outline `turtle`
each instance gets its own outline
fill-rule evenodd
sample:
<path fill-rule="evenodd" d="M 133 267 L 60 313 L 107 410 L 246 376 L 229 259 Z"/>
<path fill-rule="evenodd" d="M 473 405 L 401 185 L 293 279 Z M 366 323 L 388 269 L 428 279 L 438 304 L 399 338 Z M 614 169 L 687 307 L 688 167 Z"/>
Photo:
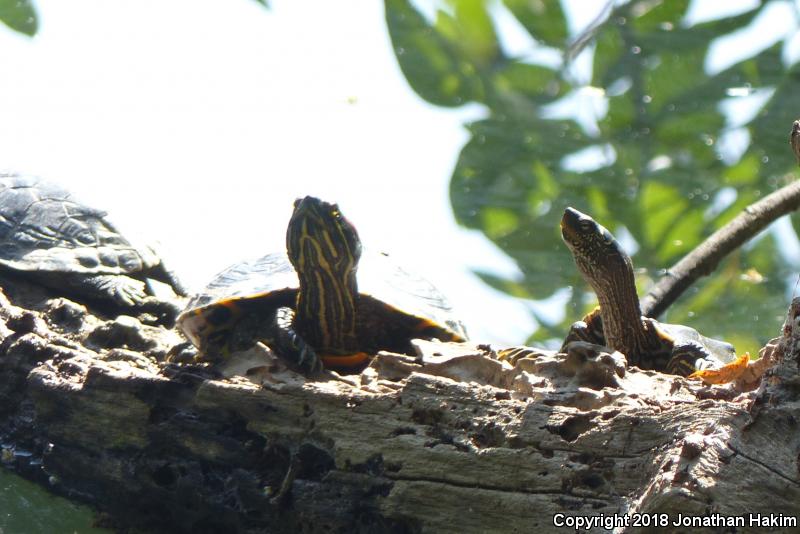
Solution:
<path fill-rule="evenodd" d="M 359 372 L 378 350 L 413 354 L 411 338 L 466 341 L 466 329 L 444 296 L 428 281 L 407 271 L 396 264 L 384 253 L 363 249 L 355 227 L 342 213 L 337 204 L 306 196 L 295 201 L 286 236 L 286 252 L 271 253 L 257 259 L 234 264 L 216 275 L 206 288 L 192 298 L 177 320 L 179 327 L 200 353 L 199 359 L 214 363 L 263 341 L 292 368 L 308 375 L 319 373 L 323 368 L 351 372 Z"/>
<path fill-rule="evenodd" d="M 687 376 L 699 370 L 718 368 L 736 360 L 735 348 L 730 343 L 706 337 L 689 326 L 664 323 L 642 316 L 636 289 L 632 261 L 609 231 L 589 216 L 573 208 L 567 207 L 561 221 L 561 233 L 583 278 L 595 290 L 600 306 L 583 319 L 573 324 L 564 342 L 564 347 L 576 340 L 605 345 L 626 355 L 629 363 L 645 369 L 652 369 L 682 376 Z"/>
<path fill-rule="evenodd" d="M 151 312 L 159 314 L 159 319 L 171 325 L 180 310 L 178 305 L 152 297 L 146 279 L 154 279 L 168 284 L 177 295 L 187 296 L 187 292 L 174 273 L 167 269 L 157 254 L 148 247 L 134 246 L 107 220 L 105 212 L 82 203 L 64 188 L 35 176 L 3 171 L 0 175 L 0 269 L 13 276 L 20 276 L 51 289 L 88 300 L 101 306 L 131 312 Z"/>

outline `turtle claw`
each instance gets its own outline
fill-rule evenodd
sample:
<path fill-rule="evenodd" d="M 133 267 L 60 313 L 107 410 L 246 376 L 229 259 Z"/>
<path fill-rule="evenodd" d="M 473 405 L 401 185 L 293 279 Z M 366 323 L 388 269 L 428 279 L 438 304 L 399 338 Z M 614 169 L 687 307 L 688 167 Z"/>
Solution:
<path fill-rule="evenodd" d="M 297 366 L 302 373 L 307 376 L 312 376 L 320 374 L 324 370 L 324 366 L 322 360 L 313 348 L 312 348 L 291 328 L 292 346 L 296 349 L 292 355 L 296 360 L 292 363 Z"/>
<path fill-rule="evenodd" d="M 606 345 L 603 330 L 599 306 L 593 311 L 586 315 L 583 319 L 572 324 L 568 333 L 562 344 L 561 352 L 566 352 L 567 346 L 573 341 L 584 342 L 599 345 Z"/>
<path fill-rule="evenodd" d="M 515 346 L 497 350 L 495 354 L 498 360 L 507 362 L 513 366 L 517 366 L 520 361 L 525 359 L 534 360 L 540 357 L 545 352 L 540 349 L 526 346 Z"/>
<path fill-rule="evenodd" d="M 130 277 L 119 275 L 94 275 L 92 276 L 72 277 L 68 283 L 71 289 L 87 294 L 99 299 L 109 300 L 121 308 L 128 308 L 140 306 L 148 297 L 145 287 L 145 283 Z"/>
<path fill-rule="evenodd" d="M 297 363 L 300 369 L 308 376 L 320 374 L 324 369 L 322 361 L 313 349 L 303 342 L 303 347 L 299 353 L 299 358 Z"/>
<path fill-rule="evenodd" d="M 105 275 L 99 275 L 85 278 L 86 287 L 91 287 L 94 293 L 103 296 L 113 301 L 116 306 L 124 310 L 130 310 L 136 313 L 151 313 L 156 316 L 156 322 L 171 328 L 175 323 L 176 318 L 181 310 L 178 304 L 152 296 L 147 294 L 145 282 L 127 276 Z"/>
<path fill-rule="evenodd" d="M 142 304 L 148 297 L 145 288 L 145 284 L 141 281 L 125 277 L 115 277 L 126 281 L 120 281 L 116 284 L 115 291 L 113 295 L 117 301 L 122 303 L 130 307 L 134 307 Z"/>

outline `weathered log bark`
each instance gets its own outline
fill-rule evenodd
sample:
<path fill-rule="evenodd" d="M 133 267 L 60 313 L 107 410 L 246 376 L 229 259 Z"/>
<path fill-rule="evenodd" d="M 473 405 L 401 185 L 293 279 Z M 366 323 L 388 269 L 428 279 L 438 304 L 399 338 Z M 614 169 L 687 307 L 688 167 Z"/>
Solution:
<path fill-rule="evenodd" d="M 512 368 L 481 349 L 424 359 L 382 353 L 361 376 L 305 381 L 254 349 L 262 365 L 244 364 L 245 376 L 219 377 L 201 366 L 164 363 L 166 352 L 180 341 L 174 332 L 142 325 L 130 317 L 106 321 L 63 299 L 25 298 L 7 292 L 18 307 L 0 298 L 0 427 L 4 464 L 64 494 L 92 503 L 119 528 L 134 527 L 155 532 L 561 532 L 553 522 L 560 517 L 626 522 L 617 532 L 646 532 L 655 521 L 704 516 L 711 518 L 745 516 L 747 523 L 735 532 L 759 532 L 747 514 L 771 515 L 785 522 L 800 516 L 800 477 L 798 471 L 800 405 L 794 309 L 785 334 L 766 352 L 778 365 L 758 390 L 741 393 L 733 386 L 704 386 L 678 377 L 625 368 L 623 357 L 578 344 L 567 354 L 545 352 Z M 428 345 L 426 352 L 453 352 L 453 347 Z M 660 532 L 687 532 L 686 526 L 669 526 Z M 607 532 L 601 522 L 590 524 L 590 532 Z"/>

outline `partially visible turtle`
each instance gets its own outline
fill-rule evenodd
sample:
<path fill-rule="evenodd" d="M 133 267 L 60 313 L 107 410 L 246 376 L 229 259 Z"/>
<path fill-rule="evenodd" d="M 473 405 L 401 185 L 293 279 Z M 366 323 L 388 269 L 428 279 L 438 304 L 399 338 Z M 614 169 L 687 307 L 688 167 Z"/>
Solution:
<path fill-rule="evenodd" d="M 341 213 L 337 206 L 310 196 L 297 200 L 287 230 L 287 253 L 273 253 L 255 260 L 236 264 L 218 274 L 201 293 L 195 296 L 178 319 L 179 327 L 207 360 L 214 361 L 263 341 L 290 365 L 307 374 L 318 372 L 324 367 L 342 370 L 360 370 L 378 350 L 412 353 L 411 338 L 435 338 L 446 341 L 464 341 L 467 337 L 464 327 L 454 315 L 445 297 L 424 279 L 411 275 L 390 261 L 386 254 L 363 252 L 356 229 Z"/>
<path fill-rule="evenodd" d="M 734 347 L 729 343 L 705 337 L 689 326 L 667 324 L 642 316 L 636 290 L 632 262 L 609 231 L 588 216 L 572 208 L 566 208 L 561 221 L 562 237 L 569 248 L 583 277 L 595 291 L 599 302 L 599 308 L 572 326 L 564 344 L 577 340 L 606 345 L 626 355 L 629 363 L 640 367 L 686 376 L 698 370 L 716 368 L 733 361 L 736 357 Z"/>
<path fill-rule="evenodd" d="M 133 246 L 105 217 L 106 213 L 81 203 L 63 188 L 35 177 L 0 172 L 0 269 L 26 278 L 46 287 L 128 312 L 149 312 L 160 314 L 164 321 L 171 324 L 176 316 L 177 306 L 149 295 L 145 280 L 151 278 L 169 284 L 178 295 L 186 294 L 178 280 L 164 265 L 158 256 L 149 248 Z"/>

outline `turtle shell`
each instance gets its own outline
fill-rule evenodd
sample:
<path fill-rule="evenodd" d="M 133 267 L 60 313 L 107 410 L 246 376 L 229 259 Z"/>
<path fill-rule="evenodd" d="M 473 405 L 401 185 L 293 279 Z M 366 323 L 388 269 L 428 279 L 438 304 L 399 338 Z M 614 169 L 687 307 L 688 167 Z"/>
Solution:
<path fill-rule="evenodd" d="M 161 262 L 154 252 L 145 247 L 135 247 L 114 228 L 105 218 L 106 213 L 82 204 L 63 188 L 35 177 L 5 173 L 0 175 L 0 266 L 17 271 L 30 272 L 67 272 L 88 274 L 129 274 L 149 270 Z"/>
<path fill-rule="evenodd" d="M 695 329 L 685 325 L 665 323 L 650 319 L 656 326 L 662 339 L 671 338 L 671 342 L 672 346 L 685 344 L 690 342 L 694 342 L 707 351 L 710 356 L 723 364 L 732 363 L 736 358 L 736 352 L 734 346 L 727 342 L 707 337 L 701 334 Z"/>
<path fill-rule="evenodd" d="M 178 325 L 194 345 L 203 350 L 210 335 L 219 335 L 220 330 L 232 326 L 231 314 L 239 315 L 257 308 L 258 313 L 267 314 L 282 306 L 294 307 L 299 284 L 296 272 L 284 253 L 273 253 L 254 260 L 238 263 L 217 274 L 204 290 L 193 298 L 178 319 Z M 454 315 L 445 297 L 427 280 L 409 273 L 397 265 L 385 254 L 365 250 L 360 259 L 357 276 L 362 309 L 382 312 L 373 316 L 371 320 L 415 323 L 414 331 L 426 333 L 443 340 L 462 341 L 468 339 L 464 326 Z"/>

